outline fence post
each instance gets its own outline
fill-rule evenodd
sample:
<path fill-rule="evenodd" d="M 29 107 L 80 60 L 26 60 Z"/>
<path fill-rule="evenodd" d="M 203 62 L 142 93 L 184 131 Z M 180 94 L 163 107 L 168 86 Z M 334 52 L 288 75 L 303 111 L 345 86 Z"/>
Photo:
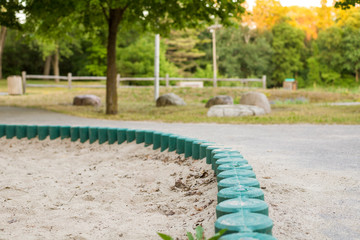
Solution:
<path fill-rule="evenodd" d="M 166 74 L 165 78 L 166 82 L 166 87 L 169 87 L 169 74 Z"/>
<path fill-rule="evenodd" d="M 22 71 L 22 80 L 23 90 L 23 94 L 27 93 L 26 92 L 26 71 Z"/>
<path fill-rule="evenodd" d="M 116 83 L 117 89 L 120 85 L 120 76 L 121 78 L 120 74 L 117 74 L 116 79 Z"/>
<path fill-rule="evenodd" d="M 266 75 L 263 75 L 262 78 L 262 83 L 263 89 L 266 89 Z"/>
<path fill-rule="evenodd" d="M 68 73 L 68 77 L 67 75 L 68 81 L 68 88 L 71 89 L 72 89 L 72 73 Z"/>

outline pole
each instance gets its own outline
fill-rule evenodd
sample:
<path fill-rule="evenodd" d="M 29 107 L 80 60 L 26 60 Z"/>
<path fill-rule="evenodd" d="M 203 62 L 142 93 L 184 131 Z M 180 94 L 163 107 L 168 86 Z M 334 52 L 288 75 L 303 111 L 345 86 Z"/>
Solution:
<path fill-rule="evenodd" d="M 262 80 L 263 89 L 266 89 L 266 75 L 263 75 Z"/>
<path fill-rule="evenodd" d="M 216 32 L 215 28 L 213 29 L 212 29 L 213 51 L 213 87 L 217 87 L 217 71 L 216 54 Z"/>
<path fill-rule="evenodd" d="M 120 74 L 117 74 L 116 78 L 117 84 L 117 89 L 120 85 L 120 82 L 121 78 L 120 80 L 121 76 Z"/>
<path fill-rule="evenodd" d="M 68 78 L 68 89 L 71 89 L 72 87 L 72 73 L 68 73 L 67 80 Z"/>
<path fill-rule="evenodd" d="M 23 94 L 27 93 L 26 92 L 26 71 L 22 71 L 22 80 L 23 90 Z"/>
<path fill-rule="evenodd" d="M 155 101 L 158 99 L 159 95 L 159 67 L 160 63 L 159 59 L 160 55 L 160 36 L 161 35 L 157 34 L 155 36 L 155 55 L 154 64 L 155 62 L 154 71 L 154 97 Z"/>

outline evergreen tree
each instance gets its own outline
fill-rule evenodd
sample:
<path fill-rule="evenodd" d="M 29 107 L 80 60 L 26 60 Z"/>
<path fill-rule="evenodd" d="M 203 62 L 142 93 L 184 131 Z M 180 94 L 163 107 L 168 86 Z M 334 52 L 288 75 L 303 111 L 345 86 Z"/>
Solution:
<path fill-rule="evenodd" d="M 202 41 L 198 37 L 197 31 L 193 29 L 183 30 L 171 31 L 169 38 L 165 39 L 165 43 L 169 46 L 167 46 L 166 56 L 168 60 L 176 65 L 179 69 L 179 74 L 185 76 L 189 76 L 196 71 L 199 66 L 196 61 L 204 56 L 205 56 L 205 52 L 203 52 L 196 47 Z"/>

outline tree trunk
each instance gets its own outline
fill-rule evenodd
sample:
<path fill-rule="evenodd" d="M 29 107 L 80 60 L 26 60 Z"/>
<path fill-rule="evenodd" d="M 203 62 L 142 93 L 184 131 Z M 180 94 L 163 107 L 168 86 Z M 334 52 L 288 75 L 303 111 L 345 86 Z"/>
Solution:
<path fill-rule="evenodd" d="M 356 81 L 358 84 L 359 80 L 359 73 L 360 69 L 357 69 L 356 72 Z"/>
<path fill-rule="evenodd" d="M 53 64 L 53 68 L 54 74 L 55 76 L 59 76 L 59 50 L 57 45 L 54 55 Z M 59 80 L 57 77 L 55 80 L 56 84 L 57 82 L 58 84 Z"/>
<path fill-rule="evenodd" d="M 45 62 L 44 68 L 43 75 L 50 75 L 51 59 L 51 55 L 50 55 L 46 57 Z"/>
<path fill-rule="evenodd" d="M 3 76 L 2 75 L 2 57 L 5 41 L 7 29 L 5 26 L 1 26 L 0 35 L 0 78 L 1 80 Z"/>
<path fill-rule="evenodd" d="M 107 70 L 106 93 L 106 114 L 117 114 L 118 110 L 117 95 L 117 90 L 116 77 L 117 73 L 116 68 L 116 41 L 118 29 L 119 24 L 122 17 L 123 9 L 117 8 L 119 9 L 110 9 L 108 23 L 108 35 L 107 58 Z"/>

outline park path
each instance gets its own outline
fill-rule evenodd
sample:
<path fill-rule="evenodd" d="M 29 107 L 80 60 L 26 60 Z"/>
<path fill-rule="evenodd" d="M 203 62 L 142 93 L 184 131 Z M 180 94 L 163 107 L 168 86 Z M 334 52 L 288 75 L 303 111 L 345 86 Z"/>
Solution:
<path fill-rule="evenodd" d="M 216 142 L 239 150 L 254 168 L 265 165 L 269 168 L 255 171 L 261 177 L 280 174 L 284 175 L 287 171 L 293 174 L 302 185 L 311 184 L 318 187 L 315 194 L 329 194 L 323 182 L 327 177 L 337 176 L 344 181 L 339 186 L 339 191 L 331 192 L 333 201 L 326 207 L 320 211 L 311 211 L 318 217 L 328 224 L 319 230 L 328 239 L 359 239 L 360 231 L 360 125 L 314 125 L 308 124 L 286 125 L 241 125 L 219 124 L 194 124 L 126 121 L 118 121 L 91 119 L 77 117 L 36 109 L 9 107 L 0 107 L 0 123 L 5 124 L 67 125 L 76 126 L 94 126 L 117 127 L 158 130 Z M 310 173 L 316 174 L 320 173 L 322 179 L 314 178 Z M 310 207 L 318 208 L 320 203 L 312 202 Z M 279 181 L 286 181 L 286 178 L 278 178 Z M 338 209 L 342 213 L 335 213 Z"/>

